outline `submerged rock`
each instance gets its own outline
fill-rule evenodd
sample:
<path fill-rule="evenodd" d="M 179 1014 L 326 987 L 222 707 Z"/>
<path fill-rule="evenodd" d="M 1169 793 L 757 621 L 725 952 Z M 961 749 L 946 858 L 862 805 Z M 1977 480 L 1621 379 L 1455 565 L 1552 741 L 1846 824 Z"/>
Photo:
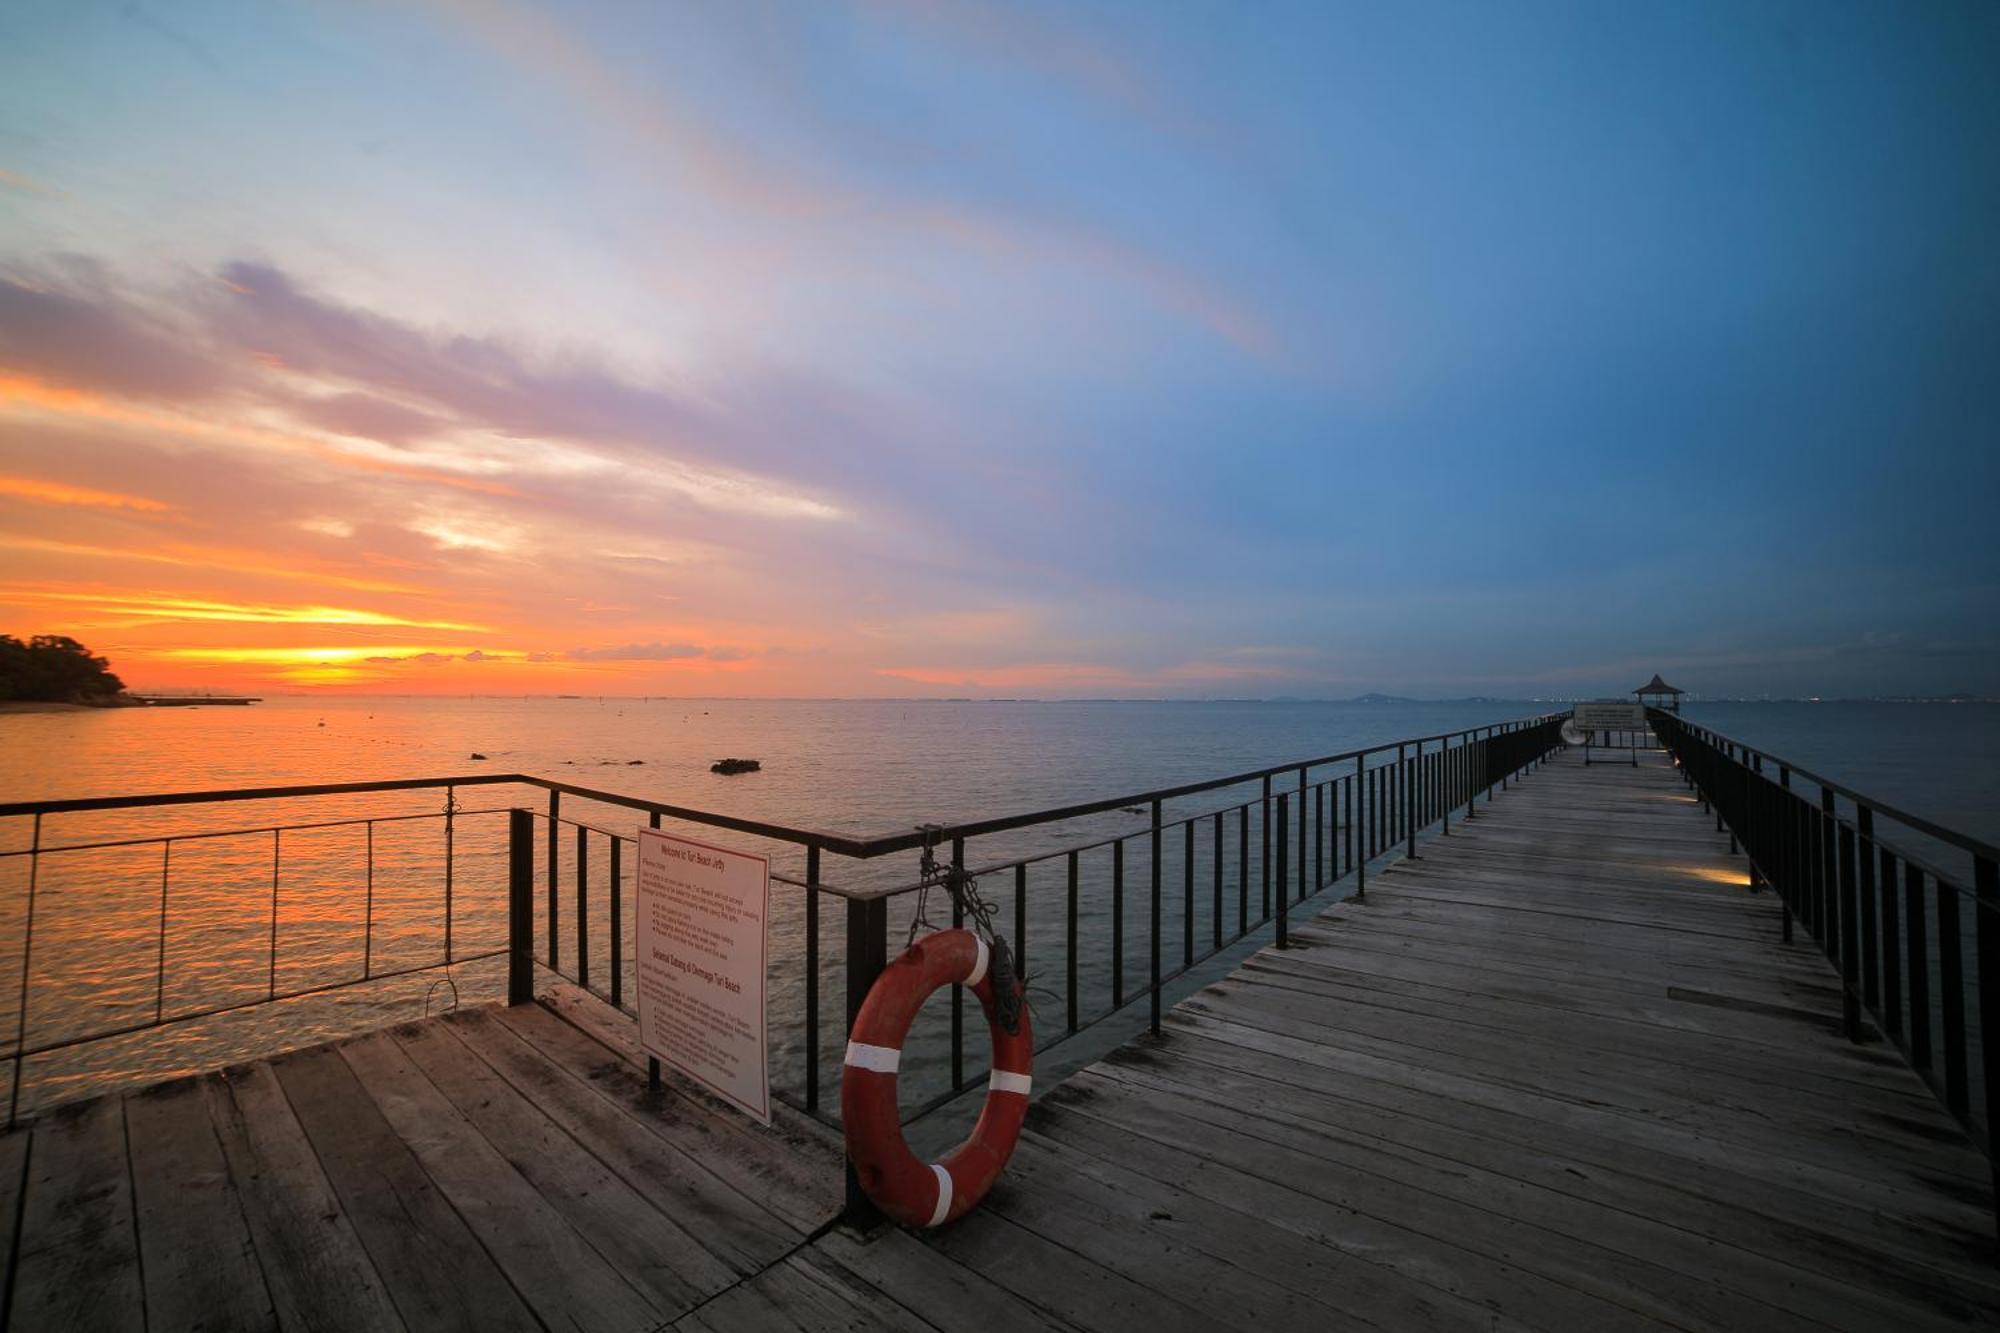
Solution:
<path fill-rule="evenodd" d="M 732 775 L 760 771 L 761 767 L 760 761 L 755 759 L 737 758 L 720 759 L 711 765 L 711 772 L 722 775 Z"/>

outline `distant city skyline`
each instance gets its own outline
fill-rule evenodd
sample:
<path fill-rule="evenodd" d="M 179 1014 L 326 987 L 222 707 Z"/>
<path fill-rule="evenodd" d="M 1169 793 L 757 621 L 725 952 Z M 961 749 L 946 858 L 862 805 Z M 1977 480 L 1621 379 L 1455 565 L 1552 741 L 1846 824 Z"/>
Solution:
<path fill-rule="evenodd" d="M 74 634 L 138 689 L 775 696 L 1563 698 L 1624 695 L 1654 672 L 1702 697 L 2000 696 L 2000 251 L 2000 9 L 1988 4 L 1020 5 L 951 0 L 683 7 L 444 0 L 400 6 L 64 1 L 0 10 L 0 634 Z"/>

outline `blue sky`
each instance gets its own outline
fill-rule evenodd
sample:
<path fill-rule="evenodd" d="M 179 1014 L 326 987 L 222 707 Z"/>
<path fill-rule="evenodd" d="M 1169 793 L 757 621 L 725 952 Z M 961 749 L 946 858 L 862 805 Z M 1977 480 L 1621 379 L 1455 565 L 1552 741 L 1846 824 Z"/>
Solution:
<path fill-rule="evenodd" d="M 77 632 L 149 683 L 247 682 L 334 688 L 812 694 L 982 693 L 1168 695 L 1582 693 L 1627 689 L 1653 670 L 1709 693 L 2000 692 L 1995 363 L 2000 360 L 2000 10 L 1980 4 L 1026 6 L 952 0 L 788 6 L 29 3 L 0 12 L 0 388 L 0 615 L 20 632 Z"/>

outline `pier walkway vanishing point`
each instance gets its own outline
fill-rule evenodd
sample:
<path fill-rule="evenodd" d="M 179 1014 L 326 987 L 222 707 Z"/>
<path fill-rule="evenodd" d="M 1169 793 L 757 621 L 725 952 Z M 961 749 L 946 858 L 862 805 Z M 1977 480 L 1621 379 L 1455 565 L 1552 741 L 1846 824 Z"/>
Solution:
<path fill-rule="evenodd" d="M 1661 755 L 1587 768 L 1567 751 L 1370 881 L 1365 901 L 1339 903 L 1169 1012 L 1161 1035 L 1134 1041 L 1044 1095 L 1005 1177 L 981 1209 L 940 1233 L 845 1227 L 838 1142 L 824 1126 L 786 1110 L 770 1134 L 678 1091 L 647 1091 L 628 1019 L 569 988 L 513 1008 L 480 1008 L 55 1112 L 0 1140 L 0 1207 L 12 1328 L 761 1328 L 1422 1329 L 1920 1329 L 1991 1325 L 2000 1311 L 1988 1164 L 1889 1045 L 1843 1039 L 1837 978 L 1811 943 L 1782 944 L 1776 897 L 1746 891 L 1744 866 Z"/>

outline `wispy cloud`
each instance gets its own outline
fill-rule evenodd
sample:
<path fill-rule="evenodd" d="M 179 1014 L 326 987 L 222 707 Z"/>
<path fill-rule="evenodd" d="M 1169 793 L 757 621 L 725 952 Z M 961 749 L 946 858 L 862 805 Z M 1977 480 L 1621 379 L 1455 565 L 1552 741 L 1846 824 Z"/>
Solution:
<path fill-rule="evenodd" d="M 0 189 L 10 190 L 17 193 L 43 199 L 57 199 L 63 197 L 61 192 L 17 172 L 0 169 Z"/>
<path fill-rule="evenodd" d="M 170 506 L 153 499 L 30 477 L 0 475 L 0 496 L 39 504 L 128 510 L 152 513 L 166 512 Z"/>
<path fill-rule="evenodd" d="M 567 654 L 572 660 L 592 662 L 664 662 L 699 659 L 721 662 L 745 661 L 748 654 L 739 649 L 722 646 L 705 646 L 689 643 L 665 643 L 653 642 L 610 646 L 575 648 Z"/>

